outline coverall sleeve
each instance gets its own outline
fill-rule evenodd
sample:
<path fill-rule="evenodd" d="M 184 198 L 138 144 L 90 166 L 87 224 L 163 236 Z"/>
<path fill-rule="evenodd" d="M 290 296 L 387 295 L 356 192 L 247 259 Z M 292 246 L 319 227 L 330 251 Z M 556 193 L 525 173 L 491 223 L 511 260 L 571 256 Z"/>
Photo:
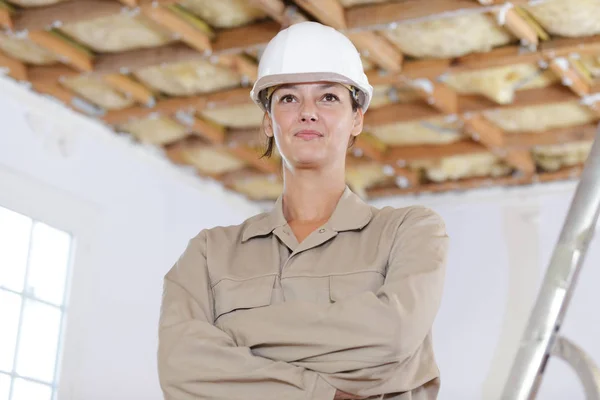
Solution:
<path fill-rule="evenodd" d="M 251 347 L 253 353 L 275 360 L 281 360 L 319 372 L 333 385 L 342 390 L 355 393 L 366 384 L 372 387 L 389 378 L 401 379 L 404 370 L 408 387 L 415 370 L 422 361 L 420 355 L 423 343 L 431 329 L 441 301 L 443 286 L 448 239 L 443 221 L 435 212 L 423 207 L 416 207 L 409 211 L 398 228 L 389 259 L 389 265 L 383 286 L 375 293 L 369 291 L 328 305 L 304 302 L 289 302 L 258 309 L 246 314 L 248 318 L 261 320 L 261 330 L 256 335 L 250 330 L 239 333 L 234 339 L 238 343 Z"/>
<path fill-rule="evenodd" d="M 190 241 L 182 255 L 165 277 L 159 325 L 158 368 L 160 385 L 166 400 L 196 400 L 200 399 L 221 400 L 245 400 L 249 398 L 272 399 L 332 400 L 336 389 L 325 381 L 315 372 L 280 361 L 275 361 L 253 354 L 249 348 L 236 345 L 232 338 L 213 324 L 213 303 L 205 257 L 205 238 L 204 231 Z"/>

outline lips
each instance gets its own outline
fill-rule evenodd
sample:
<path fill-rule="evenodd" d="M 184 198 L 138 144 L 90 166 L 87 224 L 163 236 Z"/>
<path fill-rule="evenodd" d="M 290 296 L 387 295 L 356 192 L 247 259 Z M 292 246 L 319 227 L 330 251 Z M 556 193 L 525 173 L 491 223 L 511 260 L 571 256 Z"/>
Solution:
<path fill-rule="evenodd" d="M 324 136 L 319 131 L 313 130 L 303 130 L 298 132 L 293 136 L 306 140 L 317 139 Z"/>

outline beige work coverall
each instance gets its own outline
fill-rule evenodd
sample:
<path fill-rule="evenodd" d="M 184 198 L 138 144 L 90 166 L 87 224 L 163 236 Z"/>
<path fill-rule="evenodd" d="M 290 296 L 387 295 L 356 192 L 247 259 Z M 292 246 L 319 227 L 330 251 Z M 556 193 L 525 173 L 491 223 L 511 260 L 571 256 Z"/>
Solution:
<path fill-rule="evenodd" d="M 271 212 L 257 215 L 238 225 L 203 230 L 191 240 L 180 258 L 165 277 L 159 329 L 158 369 L 161 388 L 167 400 L 209 399 L 214 400 L 332 400 L 337 389 L 373 399 L 418 400 L 436 399 L 439 389 L 439 372 L 432 347 L 431 329 L 442 295 L 448 239 L 443 220 L 431 210 L 421 206 L 376 208 L 366 204 L 347 187 L 330 220 L 299 244 L 283 216 L 281 196 Z"/>

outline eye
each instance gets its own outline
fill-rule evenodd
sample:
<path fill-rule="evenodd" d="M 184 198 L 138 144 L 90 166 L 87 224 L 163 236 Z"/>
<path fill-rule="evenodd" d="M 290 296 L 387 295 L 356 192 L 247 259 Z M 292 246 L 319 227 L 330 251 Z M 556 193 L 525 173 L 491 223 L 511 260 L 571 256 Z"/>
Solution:
<path fill-rule="evenodd" d="M 332 93 L 326 93 L 323 98 L 328 102 L 333 101 L 338 101 L 339 99 L 339 97 Z"/>
<path fill-rule="evenodd" d="M 280 98 L 280 102 L 283 103 L 290 103 L 295 100 L 294 96 L 290 94 L 286 94 L 288 95 L 285 95 Z"/>

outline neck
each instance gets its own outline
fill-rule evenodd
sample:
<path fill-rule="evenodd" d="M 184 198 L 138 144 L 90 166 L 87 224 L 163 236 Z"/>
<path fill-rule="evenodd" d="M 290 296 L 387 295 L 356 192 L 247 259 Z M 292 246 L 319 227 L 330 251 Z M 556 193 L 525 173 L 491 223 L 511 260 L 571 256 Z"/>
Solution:
<path fill-rule="evenodd" d="M 283 173 L 284 184 L 283 197 L 283 213 L 288 222 L 296 221 L 300 222 L 323 221 L 329 219 L 335 209 L 338 202 L 346 186 L 345 179 L 345 171 L 343 167 L 339 168 L 326 170 L 312 169 L 301 169 L 291 170 L 284 166 Z"/>

